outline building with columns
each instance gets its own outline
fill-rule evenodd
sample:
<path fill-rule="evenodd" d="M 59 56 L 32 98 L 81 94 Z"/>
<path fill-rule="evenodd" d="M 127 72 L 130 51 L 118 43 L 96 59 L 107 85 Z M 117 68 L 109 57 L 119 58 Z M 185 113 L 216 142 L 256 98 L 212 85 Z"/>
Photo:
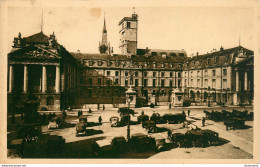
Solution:
<path fill-rule="evenodd" d="M 14 42 L 13 48 L 8 55 L 8 107 L 14 107 L 17 105 L 22 105 L 30 99 L 37 99 L 39 102 L 39 109 L 45 107 L 49 110 L 58 110 L 68 107 L 69 103 L 74 101 L 72 94 L 74 97 L 76 92 L 77 76 L 77 62 L 62 45 L 58 44 L 54 33 L 48 37 L 42 32 L 30 36 L 22 38 L 20 32 L 17 38 L 14 38 Z"/>
<path fill-rule="evenodd" d="M 187 58 L 183 65 L 183 69 L 182 74 L 183 78 L 182 87 L 186 97 L 189 98 L 198 105 L 207 105 L 209 101 L 210 105 L 238 105 L 253 104 L 254 83 L 253 76 L 254 69 L 253 60 L 254 52 L 245 48 L 238 46 L 238 47 L 227 49 L 221 47 L 219 51 L 217 51 L 202 55 L 197 54 L 197 56 Z"/>

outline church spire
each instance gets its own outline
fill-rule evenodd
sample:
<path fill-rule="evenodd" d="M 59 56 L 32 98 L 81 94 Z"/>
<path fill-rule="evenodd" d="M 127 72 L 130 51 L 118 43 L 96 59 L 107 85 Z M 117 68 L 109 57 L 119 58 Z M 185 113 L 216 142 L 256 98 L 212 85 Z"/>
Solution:
<path fill-rule="evenodd" d="M 100 44 L 99 45 L 99 50 L 101 54 L 109 54 L 110 50 L 110 48 L 109 44 L 107 40 L 107 32 L 106 25 L 105 12 L 104 14 L 104 22 L 102 34 L 102 39 Z"/>

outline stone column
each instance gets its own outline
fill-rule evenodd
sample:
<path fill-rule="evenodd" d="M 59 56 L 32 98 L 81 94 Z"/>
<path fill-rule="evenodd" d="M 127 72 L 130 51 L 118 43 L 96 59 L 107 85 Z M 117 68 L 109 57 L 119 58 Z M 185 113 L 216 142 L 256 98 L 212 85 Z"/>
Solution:
<path fill-rule="evenodd" d="M 247 76 L 247 72 L 245 72 L 244 77 L 244 90 L 245 90 L 249 89 L 247 87 L 247 81 L 248 83 Z"/>
<path fill-rule="evenodd" d="M 23 88 L 23 92 L 26 93 L 27 93 L 28 87 L 28 69 L 26 63 L 24 66 L 24 80 L 23 84 L 24 82 Z"/>
<path fill-rule="evenodd" d="M 236 91 L 239 91 L 239 71 L 236 71 Z"/>
<path fill-rule="evenodd" d="M 46 92 L 46 67 L 44 64 L 42 67 L 42 92 Z"/>
<path fill-rule="evenodd" d="M 56 65 L 56 72 L 55 85 L 55 89 L 56 93 L 59 93 L 60 91 L 60 72 L 59 65 Z"/>
<path fill-rule="evenodd" d="M 64 92 L 65 88 L 65 77 L 64 73 L 62 74 L 61 75 L 61 91 Z"/>
<path fill-rule="evenodd" d="M 8 92 L 12 92 L 13 86 L 13 65 L 10 65 L 9 68 L 9 88 Z"/>

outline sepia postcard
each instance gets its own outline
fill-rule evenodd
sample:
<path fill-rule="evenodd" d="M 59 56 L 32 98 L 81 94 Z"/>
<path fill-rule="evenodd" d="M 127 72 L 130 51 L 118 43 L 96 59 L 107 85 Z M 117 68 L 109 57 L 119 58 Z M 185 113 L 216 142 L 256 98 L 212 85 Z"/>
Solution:
<path fill-rule="evenodd" d="M 259 68 L 260 38 L 259 28 L 260 14 L 258 1 L 231 0 L 227 1 L 219 0 L 172 1 L 164 0 L 139 1 L 93 0 L 80 0 L 56 1 L 30 0 L 0 1 L 0 16 L 1 94 L 0 131 L 1 135 L 0 150 L 0 164 L 94 164 L 242 164 L 259 164 L 259 80 L 258 76 Z"/>

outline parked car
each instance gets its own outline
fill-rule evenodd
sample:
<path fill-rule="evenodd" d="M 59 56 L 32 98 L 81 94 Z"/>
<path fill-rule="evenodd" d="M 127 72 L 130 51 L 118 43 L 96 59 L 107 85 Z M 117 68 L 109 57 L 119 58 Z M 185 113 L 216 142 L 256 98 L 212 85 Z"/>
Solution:
<path fill-rule="evenodd" d="M 114 116 L 110 118 L 111 126 L 112 127 L 116 127 L 120 126 L 120 124 L 119 117 Z"/>
<path fill-rule="evenodd" d="M 155 145 L 155 150 L 158 152 L 163 151 L 165 148 L 165 138 L 162 136 L 157 134 L 155 135 L 150 136 L 153 138 L 150 140 L 154 139 Z"/>
<path fill-rule="evenodd" d="M 56 128 L 60 128 L 62 126 L 63 122 L 61 118 L 57 116 L 52 118 L 51 118 L 49 122 L 48 129 Z"/>
<path fill-rule="evenodd" d="M 186 143 L 188 143 L 185 145 L 189 146 L 196 147 L 204 147 L 209 146 L 209 141 L 208 137 L 204 134 L 203 130 L 188 130 L 185 134 Z"/>
<path fill-rule="evenodd" d="M 238 118 L 232 117 L 229 118 L 224 121 L 224 125 L 225 125 L 233 129 L 239 129 L 244 127 L 245 125 L 245 119 Z"/>
<path fill-rule="evenodd" d="M 105 139 L 101 140 L 98 140 L 93 143 L 92 148 L 92 152 L 94 157 L 109 157 L 107 156 L 111 155 L 112 151 L 112 144 L 110 139 Z"/>
<path fill-rule="evenodd" d="M 123 107 L 122 107 L 118 109 L 118 113 L 120 113 L 120 116 L 126 114 L 134 115 L 134 110 L 129 108 Z"/>
<path fill-rule="evenodd" d="M 149 120 L 149 116 L 144 114 L 145 115 L 139 115 L 137 118 L 138 123 L 142 123 L 148 120 Z"/>
<path fill-rule="evenodd" d="M 87 116 L 80 116 L 79 118 L 79 122 L 82 123 L 84 123 L 87 127 L 87 121 L 88 123 L 87 118 Z"/>
<path fill-rule="evenodd" d="M 150 116 L 150 120 L 151 120 L 157 123 L 162 123 L 162 119 L 161 121 L 162 118 L 161 118 L 159 113 L 153 113 L 151 117 Z"/>
<path fill-rule="evenodd" d="M 130 148 L 134 149 L 137 152 L 144 152 L 152 149 L 155 148 L 155 144 L 154 139 L 151 138 L 144 134 L 138 133 L 134 134 L 133 134 L 129 140 Z"/>
<path fill-rule="evenodd" d="M 185 134 L 186 133 L 174 133 L 169 136 L 168 137 L 173 143 L 174 144 L 178 147 L 186 147 L 187 141 Z"/>
<path fill-rule="evenodd" d="M 204 129 L 203 132 L 204 132 L 204 136 L 206 137 L 208 142 L 208 146 L 215 145 L 217 145 L 219 142 L 219 134 L 216 132 L 208 129 Z"/>
<path fill-rule="evenodd" d="M 114 137 L 112 140 L 112 144 L 113 152 L 116 153 L 122 153 L 126 151 L 126 138 L 125 140 L 124 136 L 117 136 L 119 137 Z"/>
<path fill-rule="evenodd" d="M 186 119 L 186 115 L 181 113 L 176 113 L 178 114 L 164 114 L 162 118 L 162 119 L 164 123 L 175 124 L 184 122 Z"/>
<path fill-rule="evenodd" d="M 155 122 L 150 120 L 149 120 L 147 121 L 146 121 L 142 123 L 142 127 L 146 129 L 147 131 L 148 129 L 148 133 L 154 133 L 158 131 L 158 129 Z"/>
<path fill-rule="evenodd" d="M 79 122 L 79 123 L 76 124 L 76 137 L 81 136 L 85 136 L 87 134 L 86 127 L 87 129 L 87 124 Z"/>
<path fill-rule="evenodd" d="M 48 137 L 47 140 L 47 149 L 48 153 L 61 153 L 63 150 L 65 143 L 65 139 L 61 136 L 52 135 Z"/>

